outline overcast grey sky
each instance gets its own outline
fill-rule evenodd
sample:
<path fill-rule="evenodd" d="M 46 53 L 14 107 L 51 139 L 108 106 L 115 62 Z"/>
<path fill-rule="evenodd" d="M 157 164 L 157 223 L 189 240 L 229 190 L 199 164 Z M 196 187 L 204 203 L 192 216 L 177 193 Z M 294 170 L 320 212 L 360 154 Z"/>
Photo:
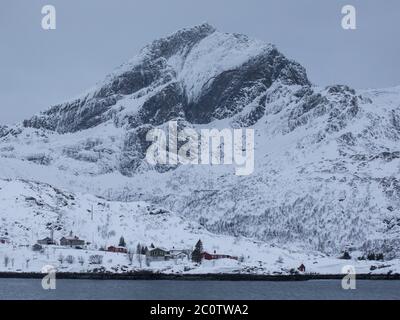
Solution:
<path fill-rule="evenodd" d="M 319 85 L 341 83 L 350 85 L 356 88 L 400 86 L 400 0 L 394 0 L 177 0 L 1 0 L 0 9 L 0 123 L 4 124 L 19 121 L 51 106 L 75 96 L 91 87 L 113 69 L 133 56 L 148 42 L 169 34 L 181 28 L 208 22 L 221 31 L 241 33 L 276 44 L 283 53 L 305 66 L 312 82 Z M 341 7 L 346 4 L 353 4 L 357 10 L 357 31 L 346 31 L 341 28 Z M 41 7 L 47 4 L 55 5 L 57 12 L 57 30 L 45 31 L 41 28 Z"/>

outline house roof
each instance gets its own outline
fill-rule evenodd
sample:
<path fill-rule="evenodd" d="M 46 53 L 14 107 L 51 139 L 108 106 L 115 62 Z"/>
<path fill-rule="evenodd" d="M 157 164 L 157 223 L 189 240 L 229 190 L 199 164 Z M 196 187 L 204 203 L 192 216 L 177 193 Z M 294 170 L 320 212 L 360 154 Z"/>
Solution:
<path fill-rule="evenodd" d="M 62 237 L 61 240 L 64 240 L 62 239 L 71 241 L 74 240 L 79 240 L 83 241 L 82 239 L 78 239 L 80 238 L 76 236 L 69 236 L 65 237 Z"/>
<path fill-rule="evenodd" d="M 212 256 L 225 256 L 229 257 L 231 256 L 227 254 L 215 253 L 210 253 L 205 251 L 201 254 L 206 254 Z"/>
<path fill-rule="evenodd" d="M 149 250 L 151 251 L 158 250 L 167 251 L 171 251 L 166 248 L 162 247 L 156 247 L 151 249 Z"/>
<path fill-rule="evenodd" d="M 185 255 L 186 256 L 188 255 L 184 252 L 176 252 L 178 253 L 173 253 L 172 256 Z"/>
<path fill-rule="evenodd" d="M 190 249 L 184 249 L 178 248 L 174 248 L 168 251 L 175 252 L 182 252 L 193 251 Z"/>

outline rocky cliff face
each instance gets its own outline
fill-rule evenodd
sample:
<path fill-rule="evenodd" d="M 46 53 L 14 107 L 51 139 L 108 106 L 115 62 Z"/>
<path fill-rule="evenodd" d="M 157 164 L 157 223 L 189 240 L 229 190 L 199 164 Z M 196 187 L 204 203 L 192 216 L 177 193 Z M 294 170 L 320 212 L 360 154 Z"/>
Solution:
<path fill-rule="evenodd" d="M 2 169 L 5 176 L 32 178 L 103 196 L 113 200 L 146 200 L 168 208 L 172 211 L 198 221 L 207 229 L 219 233 L 245 236 L 283 244 L 299 244 L 307 249 L 336 253 L 350 247 L 357 250 L 383 252 L 388 259 L 399 255 L 400 185 L 399 177 L 400 165 L 400 89 L 357 91 L 342 85 L 319 88 L 311 84 L 303 67 L 283 56 L 274 46 L 239 35 L 222 33 L 206 24 L 189 29 L 185 29 L 145 47 L 139 55 L 112 73 L 92 91 L 78 99 L 49 109 L 14 128 L 0 128 L 0 154 L 11 170 Z M 150 128 L 165 126 L 169 120 L 178 120 L 180 125 L 194 128 L 253 127 L 256 133 L 256 169 L 253 175 L 239 178 L 233 175 L 232 168 L 194 166 L 152 167 L 143 159 L 149 143 L 144 140 Z M 37 173 L 44 167 L 51 173 L 52 178 Z"/>

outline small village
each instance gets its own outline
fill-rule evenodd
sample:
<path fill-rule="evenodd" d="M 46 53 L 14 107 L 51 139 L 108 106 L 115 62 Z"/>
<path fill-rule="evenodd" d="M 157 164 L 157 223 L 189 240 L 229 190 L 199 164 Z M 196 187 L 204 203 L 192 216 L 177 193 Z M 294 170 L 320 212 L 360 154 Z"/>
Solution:
<path fill-rule="evenodd" d="M 211 253 L 203 250 L 203 246 L 201 240 L 197 242 L 194 248 L 167 248 L 160 246 L 156 246 L 152 243 L 148 246 L 139 243 L 135 249 L 127 248 L 125 240 L 121 235 L 119 243 L 98 249 L 99 253 L 106 252 L 121 254 L 126 254 L 129 260 L 131 260 L 133 254 L 144 255 L 148 261 L 152 261 L 187 260 L 191 260 L 199 263 L 203 260 L 213 260 L 226 259 L 239 260 L 238 256 L 234 256 L 227 254 L 222 254 L 215 251 Z M 40 239 L 32 246 L 32 250 L 38 252 L 43 251 L 45 247 L 52 246 L 57 246 L 79 250 L 87 249 L 92 244 L 80 238 L 71 231 L 67 236 L 63 236 L 57 243 L 53 236 L 53 232 L 51 232 L 50 236 Z"/>
<path fill-rule="evenodd" d="M 135 247 L 128 246 L 122 235 L 117 243 L 112 243 L 99 247 L 95 244 L 81 238 L 72 231 L 58 239 L 54 239 L 54 232 L 51 230 L 49 236 L 36 240 L 36 243 L 24 247 L 30 248 L 34 253 L 47 256 L 48 260 L 50 251 L 53 256 L 59 263 L 59 267 L 64 270 L 67 265 L 77 262 L 82 266 L 86 262 L 94 267 L 98 265 L 101 269 L 103 265 L 103 257 L 109 260 L 114 253 L 118 261 L 123 262 L 125 259 L 127 265 L 132 265 L 134 261 L 140 268 L 149 267 L 151 263 L 172 262 L 172 265 L 180 264 L 187 265 L 194 264 L 193 268 L 205 261 L 214 261 L 226 259 L 222 264 L 228 263 L 227 260 L 236 261 L 241 264 L 245 259 L 243 255 L 239 257 L 225 252 L 223 253 L 214 250 L 210 251 L 204 250 L 202 241 L 198 240 L 196 244 L 192 247 L 167 247 L 153 244 L 147 245 L 140 243 Z M 306 266 L 302 263 L 297 267 L 292 269 L 289 273 L 306 273 Z M 11 240 L 6 237 L 0 237 L 0 245 L 8 245 L 12 244 Z M 28 268 L 29 263 L 29 259 L 23 262 L 27 264 L 22 268 Z M 72 253 L 76 250 L 76 255 Z"/>

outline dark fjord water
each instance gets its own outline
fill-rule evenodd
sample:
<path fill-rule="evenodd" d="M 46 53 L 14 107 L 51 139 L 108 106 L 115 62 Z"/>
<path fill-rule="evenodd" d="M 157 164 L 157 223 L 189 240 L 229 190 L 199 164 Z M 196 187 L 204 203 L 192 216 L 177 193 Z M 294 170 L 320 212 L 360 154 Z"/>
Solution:
<path fill-rule="evenodd" d="M 76 300 L 87 299 L 150 300 L 195 300 L 200 299 L 216 300 L 233 299 L 242 300 L 300 299 L 400 299 L 400 281 L 375 281 L 361 280 L 357 281 L 357 289 L 348 291 L 341 288 L 341 280 L 323 280 L 290 282 L 252 281 L 150 281 L 146 280 L 130 281 L 106 280 L 108 281 L 90 280 L 57 280 L 57 290 L 46 291 L 42 289 L 40 280 L 34 279 L 0 279 L 0 300 L 20 299 L 72 299 Z"/>

